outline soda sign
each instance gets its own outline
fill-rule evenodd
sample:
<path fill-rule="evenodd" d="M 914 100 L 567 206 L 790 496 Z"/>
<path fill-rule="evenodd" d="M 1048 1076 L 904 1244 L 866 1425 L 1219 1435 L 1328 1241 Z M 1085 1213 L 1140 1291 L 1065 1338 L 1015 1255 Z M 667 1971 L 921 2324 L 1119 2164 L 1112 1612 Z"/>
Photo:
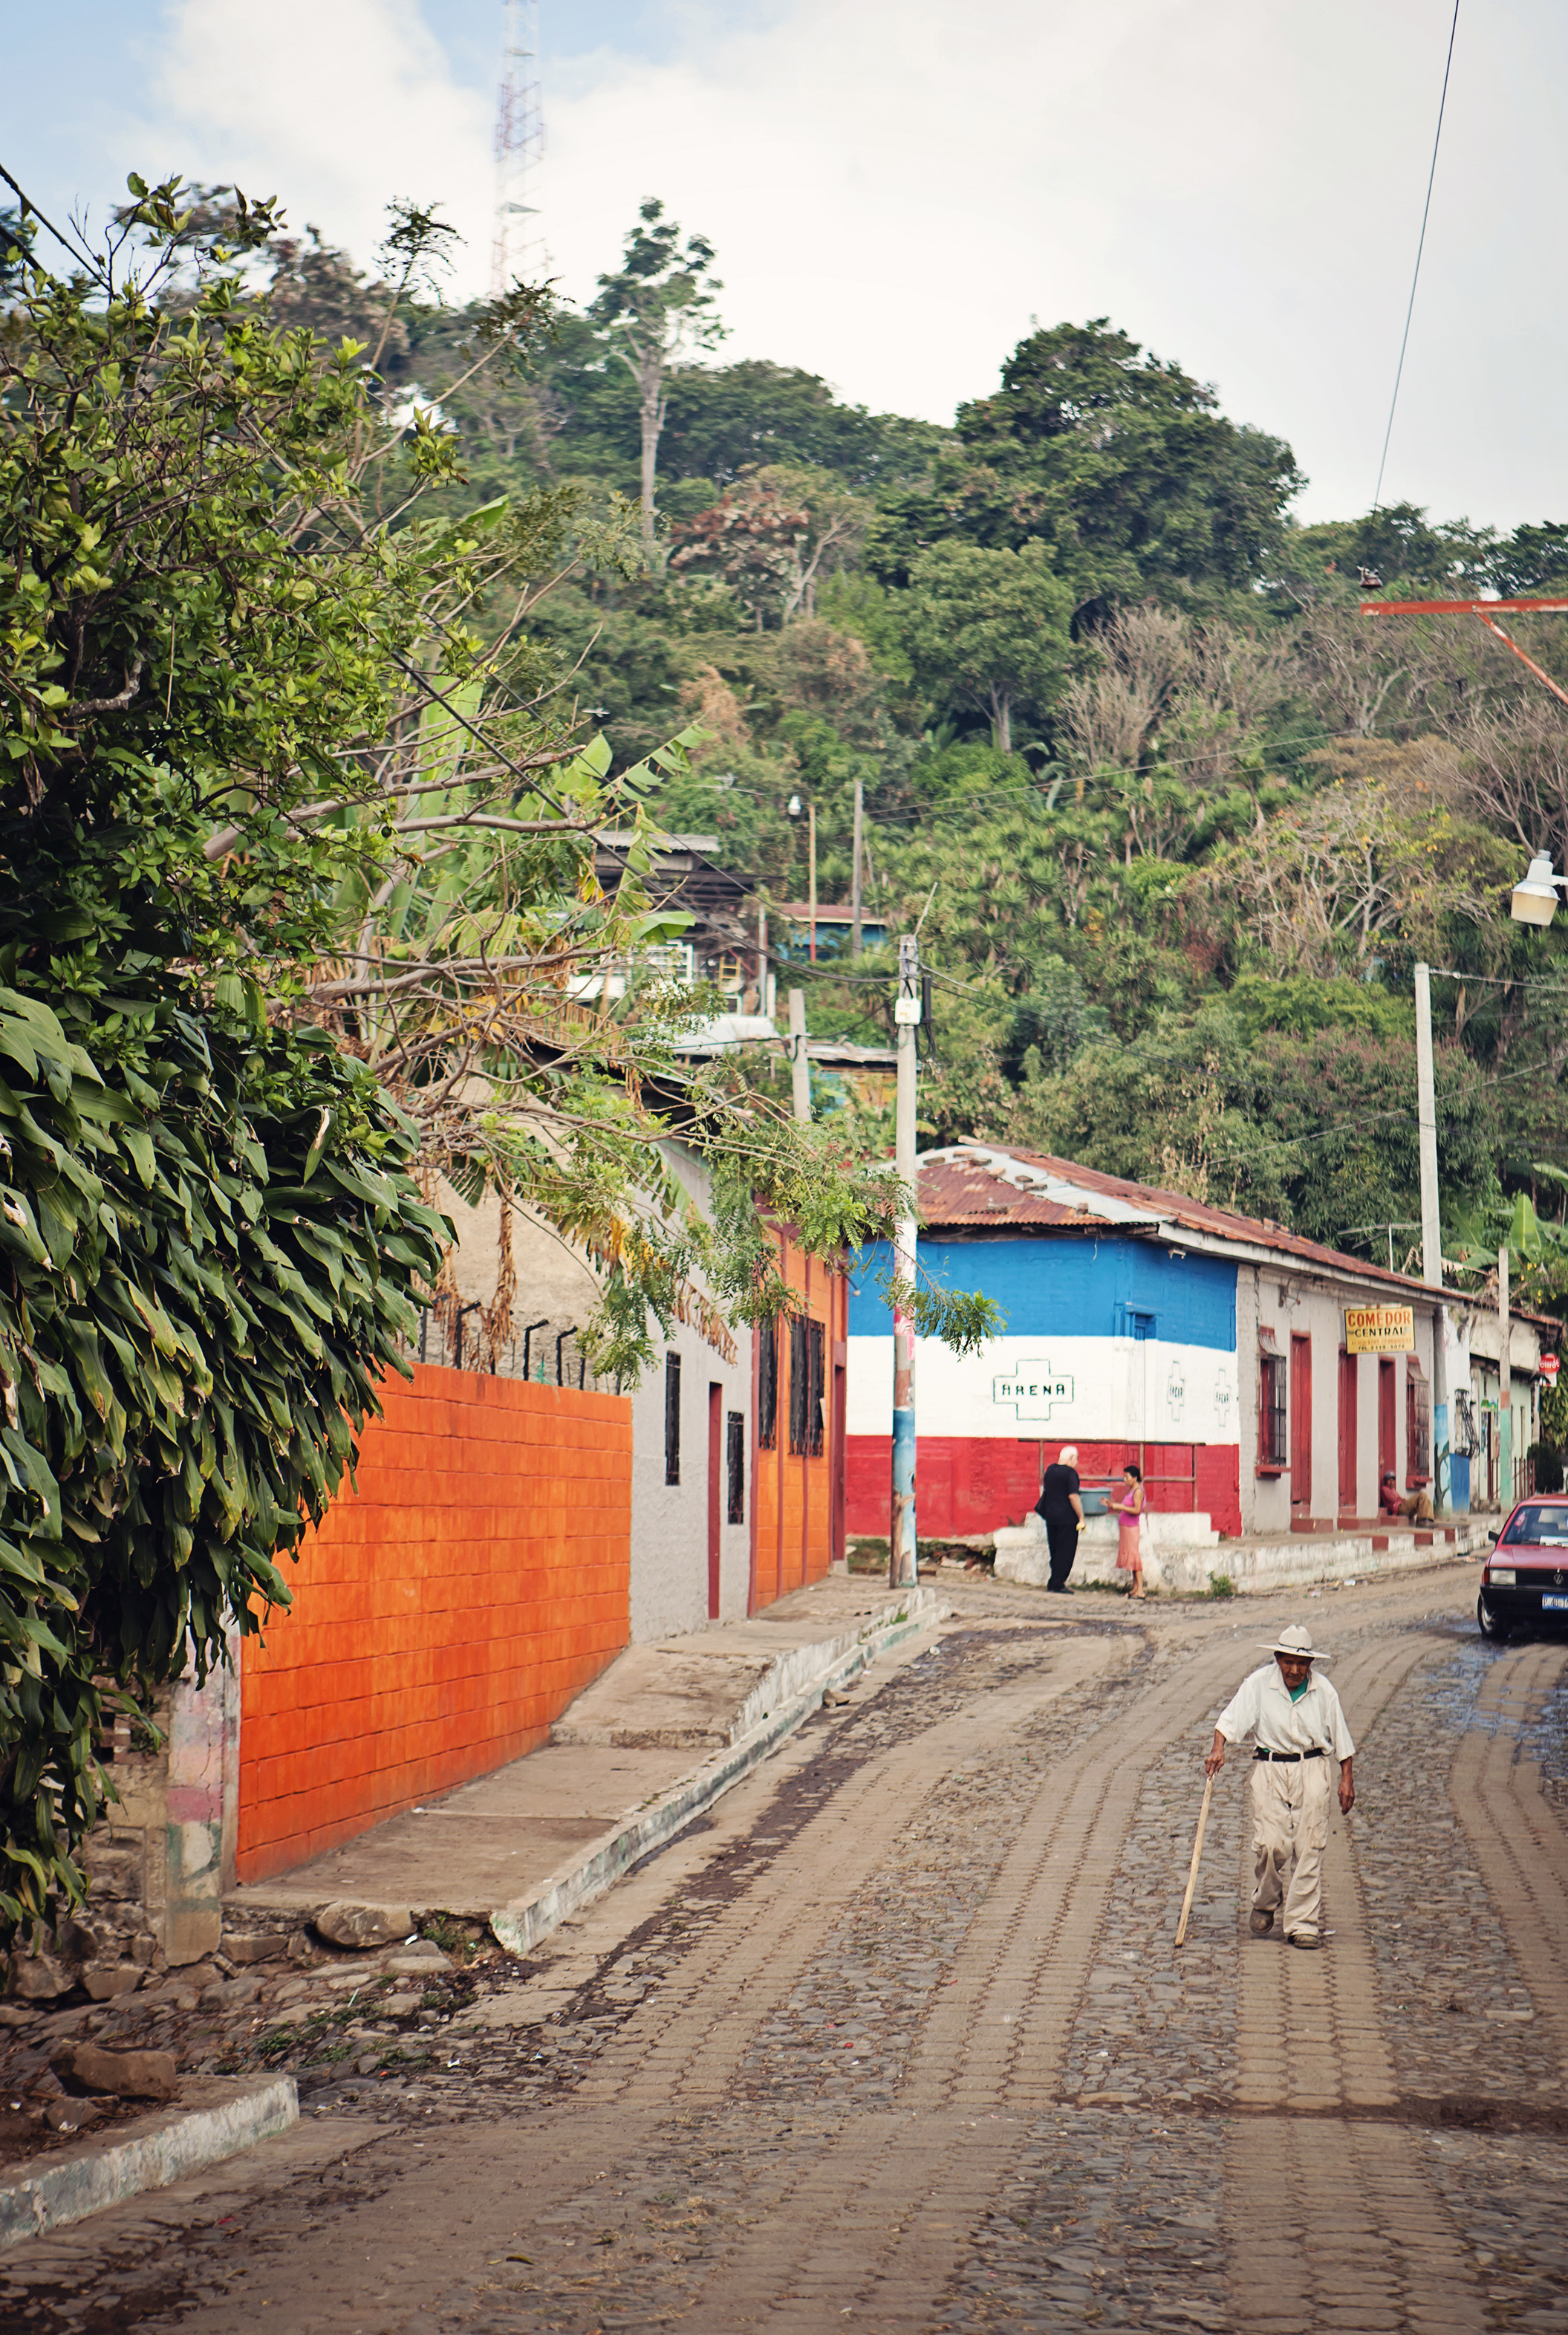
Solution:
<path fill-rule="evenodd" d="M 1549 1385 L 1554 1382 L 1559 1373 L 1560 1359 L 1556 1354 L 1545 1353 L 1541 1356 L 1539 1366 L 1541 1378 Z"/>

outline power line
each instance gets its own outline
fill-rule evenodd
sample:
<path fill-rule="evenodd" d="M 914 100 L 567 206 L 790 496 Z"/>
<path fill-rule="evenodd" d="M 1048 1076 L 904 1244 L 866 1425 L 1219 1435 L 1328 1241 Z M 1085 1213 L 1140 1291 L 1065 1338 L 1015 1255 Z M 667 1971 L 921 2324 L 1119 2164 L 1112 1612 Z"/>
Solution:
<path fill-rule="evenodd" d="M 1381 489 L 1410 328 L 1432 194 L 1459 11 L 1459 0 L 1455 0 L 1454 11 L 1427 190 L 1409 298 L 1372 508 L 1374 513 L 1380 506 Z"/>

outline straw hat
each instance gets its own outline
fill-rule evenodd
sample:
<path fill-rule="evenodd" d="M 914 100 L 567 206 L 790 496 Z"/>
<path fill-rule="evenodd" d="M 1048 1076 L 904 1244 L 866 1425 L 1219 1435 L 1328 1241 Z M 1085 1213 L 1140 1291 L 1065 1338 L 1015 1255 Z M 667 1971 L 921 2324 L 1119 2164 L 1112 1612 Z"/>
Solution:
<path fill-rule="evenodd" d="M 1282 1654 L 1307 1662 L 1332 1660 L 1324 1651 L 1312 1647 L 1311 1633 L 1303 1624 L 1291 1624 L 1284 1627 L 1272 1644 L 1261 1645 L 1261 1649 L 1275 1655 Z"/>

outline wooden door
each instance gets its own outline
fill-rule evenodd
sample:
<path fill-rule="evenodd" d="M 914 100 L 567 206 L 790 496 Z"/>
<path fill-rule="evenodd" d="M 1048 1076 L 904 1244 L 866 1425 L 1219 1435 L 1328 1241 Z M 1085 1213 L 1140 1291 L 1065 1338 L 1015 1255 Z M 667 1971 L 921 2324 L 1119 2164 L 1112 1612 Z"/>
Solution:
<path fill-rule="evenodd" d="M 708 1561 L 708 1618 L 719 1619 L 721 1598 L 721 1500 L 725 1456 L 723 1392 L 720 1382 L 709 1382 L 708 1419 L 707 1547 Z"/>
<path fill-rule="evenodd" d="M 1357 1514 L 1358 1443 L 1357 1402 L 1360 1357 L 1341 1350 L 1339 1360 L 1338 1432 L 1339 1436 L 1339 1508 L 1341 1514 Z"/>
<path fill-rule="evenodd" d="M 1396 1429 L 1396 1364 L 1391 1359 L 1379 1357 L 1378 1395 L 1378 1458 L 1379 1487 L 1385 1471 L 1398 1469 Z"/>
<path fill-rule="evenodd" d="M 1290 1361 L 1290 1462 L 1292 1521 L 1306 1521 L 1311 1517 L 1312 1497 L 1312 1341 L 1310 1335 L 1292 1333 Z"/>

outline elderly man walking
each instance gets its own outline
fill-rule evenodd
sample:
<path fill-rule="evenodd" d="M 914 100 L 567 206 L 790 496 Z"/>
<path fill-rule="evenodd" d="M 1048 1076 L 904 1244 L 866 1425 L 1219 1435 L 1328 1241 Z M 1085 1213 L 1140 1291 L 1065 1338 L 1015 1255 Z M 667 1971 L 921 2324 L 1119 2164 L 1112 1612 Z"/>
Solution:
<path fill-rule="evenodd" d="M 1321 1870 L 1327 1840 L 1331 1787 L 1329 1760 L 1339 1762 L 1338 1798 L 1347 1816 L 1354 1805 L 1353 1742 L 1334 1687 L 1313 1674 L 1312 1664 L 1330 1658 L 1314 1647 L 1305 1626 L 1287 1625 L 1267 1651 L 1273 1659 L 1248 1675 L 1216 1722 L 1212 1749 L 1204 1764 L 1211 1778 L 1224 1764 L 1226 1746 L 1251 1733 L 1256 1738 L 1251 1797 L 1256 1876 L 1249 1926 L 1256 1937 L 1269 1933 L 1282 1906 L 1282 1930 L 1289 1945 L 1315 1951 L 1321 1937 Z"/>

